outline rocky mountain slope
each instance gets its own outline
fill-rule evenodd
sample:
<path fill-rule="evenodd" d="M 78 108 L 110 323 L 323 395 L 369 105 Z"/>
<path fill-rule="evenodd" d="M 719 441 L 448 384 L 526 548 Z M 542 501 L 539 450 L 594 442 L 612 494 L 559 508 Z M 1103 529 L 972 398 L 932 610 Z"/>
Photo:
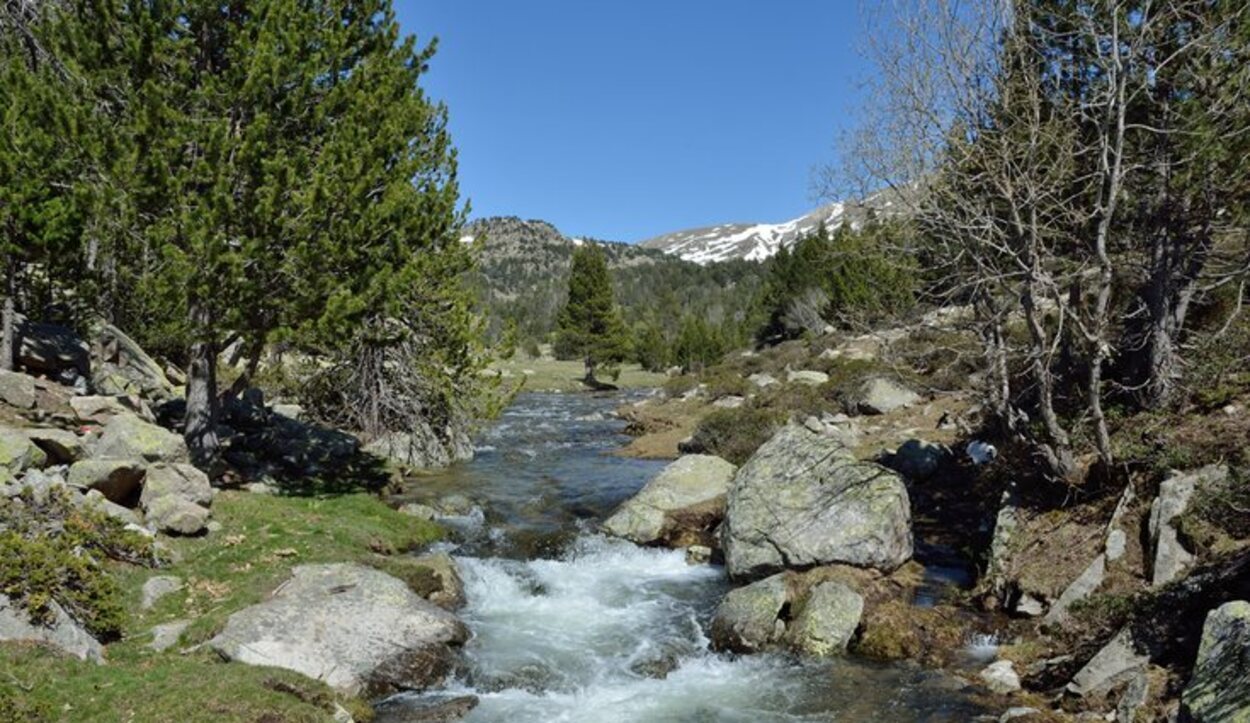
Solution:
<path fill-rule="evenodd" d="M 870 212 L 888 212 L 894 202 L 883 194 L 874 194 L 857 203 L 835 202 L 818 208 L 800 217 L 780 223 L 731 223 L 672 232 L 641 242 L 639 247 L 656 250 L 699 264 L 740 259 L 750 261 L 762 261 L 776 254 L 780 248 L 792 246 L 799 238 L 817 230 L 822 223 L 832 231 L 847 222 L 856 228 Z"/>
<path fill-rule="evenodd" d="M 704 314 L 711 320 L 739 317 L 752 301 L 763 276 L 757 264 L 740 261 L 707 265 L 691 263 L 658 250 L 621 243 L 567 237 L 549 222 L 508 217 L 494 217 L 473 221 L 464 228 L 462 241 L 475 244 L 478 263 L 476 277 L 477 295 L 490 321 L 492 335 L 498 333 L 508 322 L 514 322 L 524 338 L 540 338 L 553 329 L 557 313 L 564 303 L 568 275 L 574 248 L 585 243 L 596 243 L 604 249 L 613 278 L 618 303 L 630 323 L 656 311 L 658 300 L 666 300 L 666 309 L 679 317 L 681 313 Z"/>

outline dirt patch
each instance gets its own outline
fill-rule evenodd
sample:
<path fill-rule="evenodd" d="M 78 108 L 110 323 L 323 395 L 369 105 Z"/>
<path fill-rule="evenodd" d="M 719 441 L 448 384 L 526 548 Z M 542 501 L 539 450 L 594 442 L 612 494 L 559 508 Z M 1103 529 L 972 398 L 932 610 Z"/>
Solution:
<path fill-rule="evenodd" d="M 614 453 L 620 456 L 644 459 L 674 459 L 680 456 L 678 445 L 693 434 L 703 416 L 712 409 L 701 400 L 669 400 L 660 402 L 648 401 L 640 405 L 627 405 L 617 410 L 618 415 L 627 422 L 626 433 L 636 436 L 630 443 Z"/>

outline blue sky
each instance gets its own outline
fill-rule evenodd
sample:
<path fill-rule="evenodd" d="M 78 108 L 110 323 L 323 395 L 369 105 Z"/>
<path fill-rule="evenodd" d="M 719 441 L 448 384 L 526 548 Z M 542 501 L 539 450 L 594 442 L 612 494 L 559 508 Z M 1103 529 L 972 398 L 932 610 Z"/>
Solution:
<path fill-rule="evenodd" d="M 440 44 L 424 87 L 449 106 L 452 135 L 460 153 L 461 192 L 472 202 L 472 216 L 512 215 L 549 220 L 568 235 L 634 242 L 672 230 L 732 221 L 778 222 L 795 217 L 814 207 L 810 175 L 814 166 L 833 159 L 835 140 L 850 121 L 864 72 L 857 56 L 860 23 L 857 0 L 618 0 L 394 0 L 402 29 L 424 41 L 438 35 Z"/>

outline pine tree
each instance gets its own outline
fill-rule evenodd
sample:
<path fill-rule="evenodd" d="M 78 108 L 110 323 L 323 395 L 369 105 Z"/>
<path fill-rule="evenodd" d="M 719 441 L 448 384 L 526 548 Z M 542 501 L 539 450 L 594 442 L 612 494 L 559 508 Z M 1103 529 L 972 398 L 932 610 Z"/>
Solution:
<path fill-rule="evenodd" d="M 569 280 L 568 299 L 558 318 L 556 347 L 562 354 L 584 359 L 587 383 L 596 384 L 596 371 L 605 370 L 613 374 L 617 373 L 619 364 L 627 357 L 629 350 L 628 335 L 615 303 L 604 251 L 594 244 L 588 243 L 575 250 Z"/>

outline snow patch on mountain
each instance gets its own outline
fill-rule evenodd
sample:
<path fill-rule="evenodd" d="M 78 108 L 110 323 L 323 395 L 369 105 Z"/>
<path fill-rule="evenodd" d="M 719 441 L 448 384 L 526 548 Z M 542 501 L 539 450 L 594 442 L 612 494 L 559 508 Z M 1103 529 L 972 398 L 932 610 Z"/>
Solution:
<path fill-rule="evenodd" d="M 641 246 L 660 250 L 664 252 L 701 265 L 734 259 L 762 261 L 774 255 L 783 247 L 789 248 L 801 237 L 817 230 L 822 222 L 830 231 L 849 221 L 856 228 L 859 224 L 859 219 L 848 213 L 848 205 L 833 202 L 799 218 L 776 224 L 725 224 L 688 230 L 667 234 L 642 242 Z"/>

